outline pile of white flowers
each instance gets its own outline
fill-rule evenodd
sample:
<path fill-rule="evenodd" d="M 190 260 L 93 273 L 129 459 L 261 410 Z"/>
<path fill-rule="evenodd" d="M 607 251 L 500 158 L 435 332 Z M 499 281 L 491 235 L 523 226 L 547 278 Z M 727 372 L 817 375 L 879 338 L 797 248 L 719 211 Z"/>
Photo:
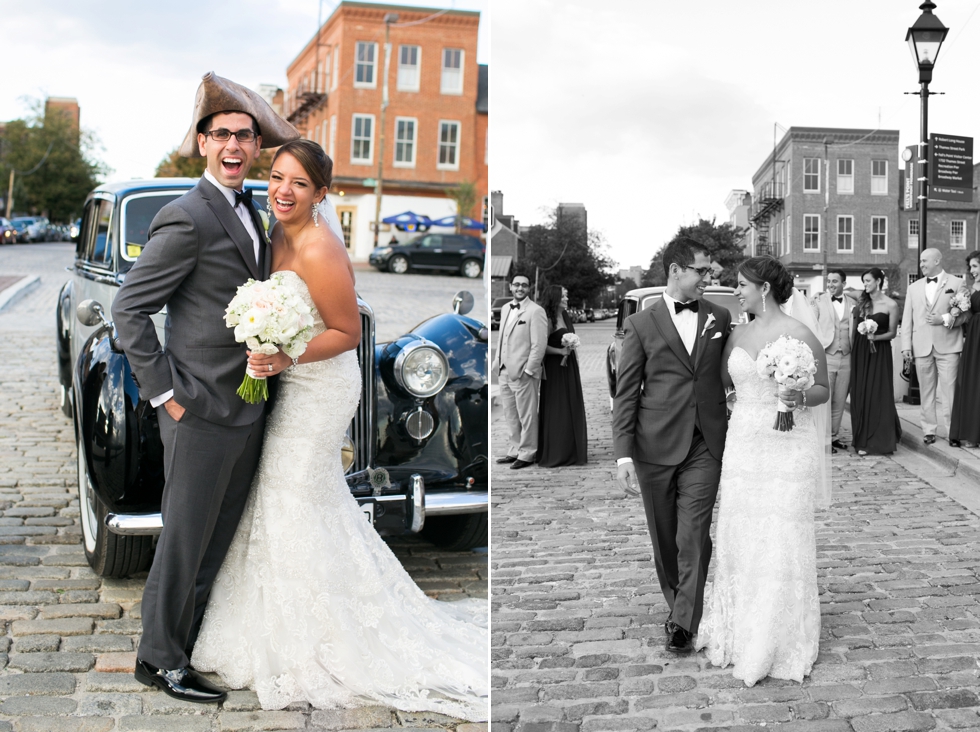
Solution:
<path fill-rule="evenodd" d="M 817 366 L 812 351 L 808 345 L 800 340 L 783 335 L 774 342 L 766 345 L 760 352 L 757 362 L 757 372 L 761 378 L 773 378 L 780 388 L 780 392 L 797 391 L 805 391 L 814 385 Z M 791 409 L 781 401 L 777 405 L 777 417 L 774 429 L 781 431 L 793 430 L 794 422 Z"/>

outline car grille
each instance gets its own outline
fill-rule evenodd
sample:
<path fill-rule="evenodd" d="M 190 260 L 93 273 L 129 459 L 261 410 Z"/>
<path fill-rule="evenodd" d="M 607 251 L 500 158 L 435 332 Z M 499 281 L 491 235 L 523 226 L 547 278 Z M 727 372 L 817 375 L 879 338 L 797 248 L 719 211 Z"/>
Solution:
<path fill-rule="evenodd" d="M 359 299 L 358 303 L 360 312 L 362 335 L 356 351 L 362 374 L 362 386 L 360 402 L 350 426 L 349 433 L 354 445 L 355 453 L 354 462 L 348 472 L 359 472 L 371 466 L 375 441 L 375 351 L 374 346 L 375 338 L 374 317 L 373 312 L 368 304 Z"/>

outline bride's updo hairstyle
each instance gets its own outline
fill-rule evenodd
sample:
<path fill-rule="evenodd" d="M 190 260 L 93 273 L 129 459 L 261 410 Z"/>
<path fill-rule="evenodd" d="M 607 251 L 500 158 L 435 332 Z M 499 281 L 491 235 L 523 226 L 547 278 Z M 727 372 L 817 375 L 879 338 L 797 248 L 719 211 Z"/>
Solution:
<path fill-rule="evenodd" d="M 770 256 L 758 256 L 745 260 L 739 267 L 739 272 L 750 282 L 760 287 L 767 282 L 771 286 L 772 294 L 778 304 L 784 304 L 791 296 L 793 287 L 793 279 L 784 266 L 780 261 Z"/>
<path fill-rule="evenodd" d="M 310 140 L 303 138 L 284 143 L 278 150 L 273 158 L 272 165 L 284 153 L 289 153 L 299 162 L 309 176 L 314 188 L 318 190 L 323 187 L 329 188 L 332 182 L 332 174 L 333 162 L 320 145 Z"/>

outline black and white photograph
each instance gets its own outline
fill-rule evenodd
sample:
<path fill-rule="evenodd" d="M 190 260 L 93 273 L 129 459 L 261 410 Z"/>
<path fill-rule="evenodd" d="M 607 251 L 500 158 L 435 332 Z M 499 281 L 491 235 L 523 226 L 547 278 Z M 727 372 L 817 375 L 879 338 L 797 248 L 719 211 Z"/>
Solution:
<path fill-rule="evenodd" d="M 493 6 L 493 148 L 490 156 L 491 440 L 491 726 L 494 732 L 751 729 L 838 731 L 980 729 L 980 405 L 977 383 L 980 360 L 980 168 L 972 154 L 980 116 L 974 77 L 980 61 L 980 3 L 964 2 L 646 3 L 525 0 Z"/>

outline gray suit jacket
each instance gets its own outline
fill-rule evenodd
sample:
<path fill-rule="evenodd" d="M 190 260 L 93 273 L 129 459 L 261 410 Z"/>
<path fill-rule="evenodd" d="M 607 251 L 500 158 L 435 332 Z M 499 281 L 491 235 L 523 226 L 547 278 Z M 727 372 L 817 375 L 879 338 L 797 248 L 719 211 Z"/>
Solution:
<path fill-rule="evenodd" d="M 525 371 L 538 379 L 543 375 L 542 366 L 546 350 L 548 335 L 548 318 L 543 308 L 527 298 L 525 307 L 520 317 L 515 317 L 508 303 L 502 316 L 499 341 L 492 368 L 492 373 L 499 376 L 501 366 L 505 366 L 511 378 L 518 378 Z"/>
<path fill-rule="evenodd" d="M 235 393 L 245 374 L 247 357 L 245 345 L 235 342 L 233 330 L 227 327 L 222 317 L 237 288 L 249 279 L 268 279 L 271 255 L 265 241 L 260 241 L 260 264 L 255 262 L 253 241 L 223 194 L 203 177 L 195 188 L 160 211 L 151 224 L 148 241 L 112 304 L 112 314 L 120 339 L 144 399 L 150 399 L 173 389 L 176 402 L 193 414 L 218 425 L 237 426 L 250 424 L 260 417 L 265 404 L 248 404 Z M 162 350 L 150 317 L 167 305 L 166 343 Z M 261 239 L 265 230 L 257 223 Z"/>

